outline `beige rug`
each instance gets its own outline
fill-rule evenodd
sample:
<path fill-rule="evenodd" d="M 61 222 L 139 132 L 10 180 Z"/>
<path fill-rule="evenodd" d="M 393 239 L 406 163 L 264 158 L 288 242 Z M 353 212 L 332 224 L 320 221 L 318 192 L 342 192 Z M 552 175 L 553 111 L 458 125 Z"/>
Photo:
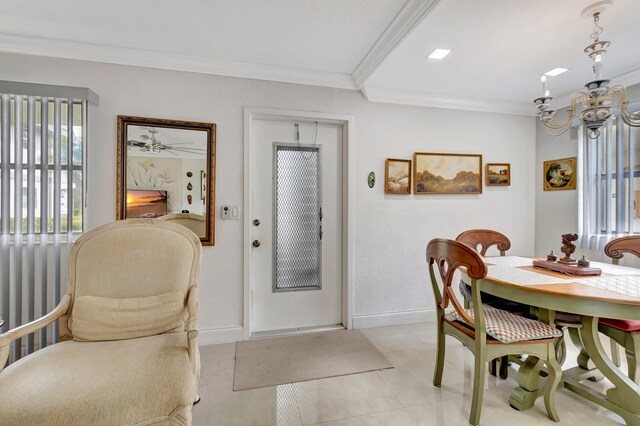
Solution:
<path fill-rule="evenodd" d="M 381 352 L 358 330 L 334 330 L 336 331 L 317 332 L 291 336 L 267 338 L 237 342 L 233 390 L 237 391 L 344 375 L 384 369 L 394 368 Z"/>

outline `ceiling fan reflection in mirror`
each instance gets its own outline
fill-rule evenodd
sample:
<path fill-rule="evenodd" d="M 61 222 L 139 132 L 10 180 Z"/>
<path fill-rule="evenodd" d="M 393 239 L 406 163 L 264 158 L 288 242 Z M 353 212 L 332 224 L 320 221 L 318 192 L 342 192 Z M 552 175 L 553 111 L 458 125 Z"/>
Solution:
<path fill-rule="evenodd" d="M 127 140 L 127 145 L 130 147 L 136 147 L 145 152 L 157 153 L 166 152 L 174 155 L 178 155 L 178 153 L 201 154 L 206 155 L 206 149 L 197 148 L 191 142 L 181 143 L 174 143 L 166 144 L 161 142 L 156 136 L 160 131 L 154 127 L 148 127 L 148 131 L 151 136 L 143 134 L 138 137 L 143 140 L 140 141 L 132 139 Z"/>

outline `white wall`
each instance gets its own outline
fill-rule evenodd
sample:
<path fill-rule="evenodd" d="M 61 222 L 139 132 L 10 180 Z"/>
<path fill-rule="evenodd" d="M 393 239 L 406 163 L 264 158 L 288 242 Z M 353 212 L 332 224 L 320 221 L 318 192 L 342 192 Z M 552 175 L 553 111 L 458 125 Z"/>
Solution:
<path fill-rule="evenodd" d="M 534 247 L 534 192 L 535 118 L 527 117 L 369 103 L 359 92 L 104 64 L 0 53 L 0 79 L 88 87 L 101 96 L 101 106 L 90 110 L 88 226 L 92 227 L 114 220 L 116 161 L 116 114 L 213 122 L 217 123 L 216 204 L 243 205 L 243 106 L 250 106 L 341 113 L 355 116 L 355 193 L 353 197 L 354 214 L 355 314 L 360 324 L 365 325 L 372 314 L 414 312 L 394 317 L 403 320 L 416 319 L 434 307 L 424 256 L 427 242 L 434 237 L 455 237 L 461 230 L 477 227 L 495 228 L 511 237 L 513 254 L 529 255 Z M 483 188 L 483 195 L 439 195 L 385 196 L 383 186 L 385 157 L 412 158 L 413 151 L 483 154 L 484 162 L 511 162 L 512 183 L 510 187 Z M 216 222 L 216 246 L 203 248 L 200 328 L 204 330 L 222 330 L 218 336 L 235 337 L 243 319 L 243 239 L 242 220 Z M 367 174 L 376 171 L 378 183 L 373 190 L 367 187 Z"/>

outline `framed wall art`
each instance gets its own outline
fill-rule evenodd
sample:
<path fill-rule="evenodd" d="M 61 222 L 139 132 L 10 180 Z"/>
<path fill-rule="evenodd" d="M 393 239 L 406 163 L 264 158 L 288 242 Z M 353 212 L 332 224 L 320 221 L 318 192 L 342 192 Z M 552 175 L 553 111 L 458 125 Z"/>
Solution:
<path fill-rule="evenodd" d="M 414 155 L 414 194 L 482 194 L 482 155 L 475 154 L 416 153 Z"/>
<path fill-rule="evenodd" d="M 510 186 L 511 181 L 510 178 L 510 163 L 487 163 L 485 172 L 486 176 L 486 186 Z"/>
<path fill-rule="evenodd" d="M 388 158 L 385 163 L 385 194 L 411 194 L 411 169 L 412 161 L 410 160 Z"/>
<path fill-rule="evenodd" d="M 545 161 L 543 168 L 543 188 L 545 191 L 556 190 L 572 190 L 576 189 L 577 172 L 576 165 L 576 157 L 568 158 Z"/>

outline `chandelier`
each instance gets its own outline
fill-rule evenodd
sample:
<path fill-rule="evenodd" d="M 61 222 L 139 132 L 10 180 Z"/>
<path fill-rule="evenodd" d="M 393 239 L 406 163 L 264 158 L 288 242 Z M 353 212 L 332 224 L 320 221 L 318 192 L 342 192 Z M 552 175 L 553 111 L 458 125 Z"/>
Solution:
<path fill-rule="evenodd" d="M 567 131 L 571 127 L 572 121 L 577 112 L 577 106 L 581 103 L 583 108 L 580 113 L 579 118 L 589 131 L 589 137 L 595 140 L 600 134 L 600 128 L 606 124 L 613 116 L 613 101 L 617 98 L 622 120 L 628 125 L 634 127 L 640 127 L 640 112 L 631 112 L 628 108 L 629 103 L 625 87 L 618 85 L 609 87 L 610 80 L 602 78 L 602 59 L 607 48 L 612 44 L 608 41 L 599 40 L 603 29 L 599 24 L 600 14 L 599 6 L 610 2 L 600 2 L 584 10 L 592 13 L 594 24 L 594 29 L 590 37 L 593 41 L 583 50 L 592 61 L 594 80 L 585 84 L 586 90 L 578 91 L 571 96 L 571 101 L 567 111 L 567 116 L 564 121 L 559 121 L 555 110 L 551 110 L 550 106 L 552 98 L 547 87 L 546 74 L 541 77 L 543 96 L 533 100 L 539 111 L 538 115 L 548 132 L 552 135 L 557 136 Z"/>

